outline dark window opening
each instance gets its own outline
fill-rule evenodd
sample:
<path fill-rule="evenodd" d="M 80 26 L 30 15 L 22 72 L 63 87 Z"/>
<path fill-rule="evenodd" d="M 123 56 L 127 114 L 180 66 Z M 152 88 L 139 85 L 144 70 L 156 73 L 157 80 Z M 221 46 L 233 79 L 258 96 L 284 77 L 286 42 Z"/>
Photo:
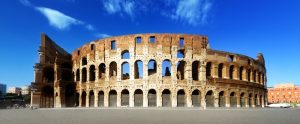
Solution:
<path fill-rule="evenodd" d="M 87 58 L 85 57 L 83 58 L 82 59 L 82 65 L 87 65 Z"/>
<path fill-rule="evenodd" d="M 91 46 L 91 50 L 94 50 L 95 45 L 93 44 L 91 44 L 90 48 Z"/>
<path fill-rule="evenodd" d="M 192 64 L 192 76 L 193 80 L 198 81 L 199 80 L 198 75 L 199 77 L 199 61 L 194 61 Z"/>
<path fill-rule="evenodd" d="M 234 60 L 234 55 L 229 55 L 227 59 L 228 62 L 233 62 Z"/>
<path fill-rule="evenodd" d="M 219 63 L 218 70 L 218 77 L 221 78 L 223 77 L 223 63 L 221 63 L 220 65 Z"/>
<path fill-rule="evenodd" d="M 116 41 L 114 40 L 112 41 L 111 42 L 111 50 L 116 50 Z"/>
<path fill-rule="evenodd" d="M 89 69 L 89 80 L 91 81 L 95 81 L 95 66 L 93 65 L 91 65 Z"/>
<path fill-rule="evenodd" d="M 130 59 L 130 54 L 128 50 L 123 50 L 125 51 L 122 51 L 121 55 L 121 59 Z"/>
<path fill-rule="evenodd" d="M 140 44 L 142 42 L 142 38 L 140 37 L 136 37 L 136 39 L 135 39 L 137 44 Z"/>
<path fill-rule="evenodd" d="M 179 61 L 177 65 L 177 75 L 176 73 L 177 79 L 181 80 L 185 79 L 185 68 L 186 62 L 184 61 Z"/>
<path fill-rule="evenodd" d="M 243 80 L 243 72 L 244 68 L 242 67 L 240 67 L 239 72 L 239 79 L 242 80 Z"/>
<path fill-rule="evenodd" d="M 83 68 L 82 71 L 82 82 L 86 82 L 87 80 L 87 72 L 86 68 Z"/>
<path fill-rule="evenodd" d="M 43 69 L 43 73 L 44 81 L 47 83 L 55 83 L 53 82 L 54 80 L 54 69 L 51 67 L 47 67 Z"/>
<path fill-rule="evenodd" d="M 235 66 L 231 65 L 229 71 L 229 78 L 232 79 L 233 79 L 234 67 Z"/>
<path fill-rule="evenodd" d="M 177 58 L 184 58 L 184 50 L 178 50 L 177 53 Z"/>
<path fill-rule="evenodd" d="M 211 62 L 208 62 L 206 65 L 206 77 L 209 78 L 211 77 Z"/>
<path fill-rule="evenodd" d="M 136 79 L 142 79 L 143 77 L 143 62 L 139 60 L 135 62 L 134 68 L 135 70 L 134 69 L 135 75 L 134 74 L 135 78 Z"/>
<path fill-rule="evenodd" d="M 179 43 L 179 47 L 184 47 L 184 38 L 180 38 Z"/>
<path fill-rule="evenodd" d="M 99 79 L 104 79 L 105 78 L 105 74 L 106 68 L 104 63 L 103 63 L 99 65 Z"/>
<path fill-rule="evenodd" d="M 151 43 L 155 43 L 156 41 L 156 40 L 155 36 L 150 36 L 149 41 Z"/>
<path fill-rule="evenodd" d="M 77 55 L 80 55 L 80 50 L 78 50 L 77 53 Z"/>
<path fill-rule="evenodd" d="M 156 73 L 157 71 L 157 65 L 155 60 L 150 60 L 148 64 L 148 76 Z"/>
<path fill-rule="evenodd" d="M 76 81 L 80 81 L 80 71 L 81 70 L 77 69 L 76 74 Z"/>
<path fill-rule="evenodd" d="M 251 74 L 251 70 L 249 68 L 247 72 L 247 78 L 249 82 L 250 80 Z"/>
<path fill-rule="evenodd" d="M 109 76 L 112 77 L 116 77 L 117 75 L 117 66 L 116 62 L 111 62 L 109 66 Z"/>

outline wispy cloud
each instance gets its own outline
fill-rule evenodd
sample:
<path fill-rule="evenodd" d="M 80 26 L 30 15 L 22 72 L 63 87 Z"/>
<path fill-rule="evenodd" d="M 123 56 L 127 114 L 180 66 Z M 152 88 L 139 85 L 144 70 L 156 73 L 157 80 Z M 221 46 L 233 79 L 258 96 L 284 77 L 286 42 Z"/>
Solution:
<path fill-rule="evenodd" d="M 102 38 L 111 37 L 111 35 L 100 33 L 95 34 L 96 37 Z"/>
<path fill-rule="evenodd" d="M 132 0 L 103 0 L 104 9 L 110 14 L 113 14 L 120 13 L 122 16 L 124 13 L 130 16 L 131 17 L 135 16 L 134 15 L 135 2 Z"/>
<path fill-rule="evenodd" d="M 39 12 L 46 17 L 49 23 L 49 25 L 60 30 L 64 30 L 68 29 L 73 25 L 80 25 L 84 26 L 87 30 L 93 31 L 94 29 L 94 27 L 90 24 L 88 24 L 82 21 L 67 15 L 57 10 L 45 7 L 39 7 L 35 6 L 28 0 L 19 0 L 22 5 L 33 8 Z"/>
<path fill-rule="evenodd" d="M 176 20 L 180 20 L 192 25 L 196 25 L 205 23 L 209 11 L 210 11 L 212 4 L 210 0 L 181 0 L 177 5 L 176 11 L 171 15 L 171 18 Z"/>

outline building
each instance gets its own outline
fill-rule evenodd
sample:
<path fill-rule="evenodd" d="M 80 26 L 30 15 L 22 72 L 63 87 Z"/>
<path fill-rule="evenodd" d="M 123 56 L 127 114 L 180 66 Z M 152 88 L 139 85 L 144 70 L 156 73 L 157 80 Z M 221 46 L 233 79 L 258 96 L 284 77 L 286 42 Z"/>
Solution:
<path fill-rule="evenodd" d="M 296 86 L 292 83 L 287 83 L 283 84 L 278 84 L 273 87 L 268 88 L 268 102 L 271 103 L 300 103 L 300 86 Z"/>
<path fill-rule="evenodd" d="M 6 95 L 6 85 L 5 84 L 1 84 L 0 82 L 0 96 L 2 96 Z"/>
<path fill-rule="evenodd" d="M 264 107 L 267 101 L 267 82 L 265 63 L 263 55 L 259 53 L 256 59 L 243 55 L 239 54 L 210 49 L 207 36 L 182 34 L 137 34 L 105 38 L 90 42 L 75 50 L 71 55 L 60 47 L 46 35 L 42 33 L 39 53 L 40 61 L 35 66 L 35 81 L 31 84 L 34 89 L 32 104 L 41 108 L 54 107 L 120 107 L 124 106 L 131 107 L 234 107 Z"/>
<path fill-rule="evenodd" d="M 30 92 L 30 87 L 28 86 L 23 86 L 22 88 L 21 86 L 22 93 L 21 91 L 22 95 L 28 95 Z"/>
<path fill-rule="evenodd" d="M 8 92 L 8 93 L 19 94 L 21 93 L 22 89 L 18 87 L 9 87 Z"/>

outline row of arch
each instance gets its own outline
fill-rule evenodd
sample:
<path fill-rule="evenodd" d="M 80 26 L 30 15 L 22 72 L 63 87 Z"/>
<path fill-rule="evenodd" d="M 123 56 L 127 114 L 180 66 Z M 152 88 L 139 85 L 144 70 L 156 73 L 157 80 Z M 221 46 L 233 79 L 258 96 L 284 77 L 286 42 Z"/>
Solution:
<path fill-rule="evenodd" d="M 221 78 L 225 78 L 225 73 L 228 73 L 229 79 L 244 80 L 250 81 L 257 82 L 264 85 L 265 83 L 265 74 L 261 72 L 255 70 L 253 71 L 242 66 L 238 67 L 234 65 L 230 65 L 226 71 L 223 63 L 217 64 L 217 71 L 215 71 L 212 62 L 207 62 L 206 67 L 206 78 L 215 77 Z M 81 82 L 87 82 L 87 71 L 89 74 L 89 81 L 95 81 L 96 77 L 96 69 L 95 65 L 89 65 L 89 72 L 86 67 L 81 68 Z M 182 60 L 177 62 L 176 66 L 177 70 L 176 72 L 176 76 L 178 80 L 183 80 L 188 78 L 187 70 L 187 63 Z M 143 61 L 138 60 L 134 62 L 134 79 L 142 79 L 144 75 Z M 171 76 L 172 72 L 171 67 L 172 65 L 170 60 L 167 59 L 162 61 L 161 68 L 162 66 L 161 75 L 164 76 Z M 130 64 L 125 60 L 121 65 L 121 79 L 124 80 L 130 79 Z M 200 61 L 194 61 L 192 64 L 192 79 L 198 82 L 200 71 L 201 65 Z M 148 63 L 147 68 L 148 66 L 148 76 L 157 73 L 157 62 L 152 58 Z M 113 60 L 109 65 L 109 78 L 117 76 L 117 63 Z M 104 79 L 105 77 L 106 69 L 106 65 L 102 62 L 98 67 L 98 79 Z M 80 81 L 80 71 L 78 68 L 76 71 L 76 81 Z"/>
<path fill-rule="evenodd" d="M 168 89 L 164 89 L 160 94 L 161 103 L 158 102 L 159 93 L 158 95 L 156 91 L 157 90 L 153 89 L 148 90 L 146 94 L 140 89 L 136 89 L 133 93 L 133 99 L 134 107 L 143 107 L 144 103 L 143 102 L 148 102 L 146 106 L 151 107 L 155 107 L 159 106 L 166 107 L 172 107 L 172 102 L 177 102 L 177 107 L 187 107 L 189 97 L 191 99 L 191 103 L 193 107 L 204 107 L 202 106 L 211 107 L 260 107 L 264 106 L 264 96 L 256 94 L 254 95 L 251 93 L 247 94 L 243 92 L 239 94 L 235 92 L 230 92 L 227 98 L 224 91 L 217 92 L 217 97 L 213 90 L 206 91 L 205 97 L 201 94 L 200 90 L 196 89 L 190 94 L 186 94 L 185 90 L 181 89 L 176 92 L 176 100 L 174 101 L 174 97 L 172 97 L 172 92 Z M 92 89 L 87 95 L 87 91 L 82 91 L 81 95 L 78 94 L 80 98 L 77 99 L 78 103 L 76 104 L 82 107 L 105 107 L 105 96 L 104 98 L 105 93 L 103 91 L 99 91 L 97 97 L 97 101 L 95 101 L 95 94 Z M 108 107 L 117 107 L 118 92 L 115 90 L 110 90 L 107 97 L 108 101 Z M 130 106 L 130 93 L 126 88 L 120 92 L 120 100 L 121 106 Z M 147 97 L 147 101 L 145 101 L 143 97 Z M 79 99 L 81 99 L 81 104 L 79 104 Z M 95 102 L 99 102 L 96 105 Z"/>

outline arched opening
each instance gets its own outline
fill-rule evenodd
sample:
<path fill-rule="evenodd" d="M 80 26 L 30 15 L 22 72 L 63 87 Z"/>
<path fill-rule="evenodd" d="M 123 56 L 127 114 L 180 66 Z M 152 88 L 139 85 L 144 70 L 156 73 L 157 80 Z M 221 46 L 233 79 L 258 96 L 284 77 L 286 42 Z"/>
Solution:
<path fill-rule="evenodd" d="M 80 70 L 78 68 L 76 71 L 76 81 L 80 81 Z"/>
<path fill-rule="evenodd" d="M 223 63 L 222 63 L 218 65 L 218 77 L 221 78 L 223 77 Z"/>
<path fill-rule="evenodd" d="M 162 74 L 163 78 L 165 76 L 171 76 L 171 64 L 170 60 L 164 60 L 162 64 Z"/>
<path fill-rule="evenodd" d="M 248 69 L 247 74 L 247 79 L 250 83 L 251 74 L 251 71 L 252 70 Z"/>
<path fill-rule="evenodd" d="M 66 107 L 74 107 L 76 103 L 74 102 L 76 102 L 75 99 L 75 94 L 76 90 L 75 89 L 75 85 L 73 84 L 68 84 L 67 86 L 66 84 L 65 91 L 65 101 L 66 99 L 65 103 Z"/>
<path fill-rule="evenodd" d="M 94 107 L 94 93 L 92 89 L 89 93 L 89 107 Z"/>
<path fill-rule="evenodd" d="M 231 92 L 230 95 L 230 107 L 237 107 L 237 100 L 236 93 L 235 92 Z"/>
<path fill-rule="evenodd" d="M 244 93 L 241 93 L 240 98 L 240 105 L 241 107 L 245 107 L 245 97 Z"/>
<path fill-rule="evenodd" d="M 49 86 L 46 86 L 42 88 L 42 91 L 40 101 L 40 107 L 43 108 L 53 108 L 54 106 L 54 91 L 53 87 Z"/>
<path fill-rule="evenodd" d="M 234 65 L 231 65 L 229 69 L 229 78 L 232 79 L 233 79 L 234 67 Z"/>
<path fill-rule="evenodd" d="M 82 83 L 85 83 L 87 80 L 87 72 L 86 68 L 83 68 L 82 71 Z"/>
<path fill-rule="evenodd" d="M 206 107 L 214 107 L 214 98 L 213 91 L 211 90 L 207 92 L 205 96 L 206 102 Z"/>
<path fill-rule="evenodd" d="M 151 107 L 156 107 L 157 105 L 157 100 L 156 102 L 157 98 L 156 91 L 154 89 L 150 89 L 148 92 L 148 106 Z"/>
<path fill-rule="evenodd" d="M 72 71 L 72 66 L 68 63 L 62 63 L 61 66 L 61 79 L 64 81 L 72 81 L 72 72 L 71 69 Z"/>
<path fill-rule="evenodd" d="M 206 77 L 208 80 L 211 76 L 211 65 L 212 63 L 211 62 L 207 62 L 206 67 Z"/>
<path fill-rule="evenodd" d="M 99 68 L 99 79 L 105 79 L 105 75 L 106 67 L 104 63 L 101 63 L 98 68 Z"/>
<path fill-rule="evenodd" d="M 115 62 L 111 62 L 109 66 L 109 74 L 110 78 L 116 78 L 117 74 L 117 63 Z"/>
<path fill-rule="evenodd" d="M 43 81 L 47 83 L 54 83 L 54 69 L 51 67 L 45 67 L 43 70 Z"/>
<path fill-rule="evenodd" d="M 79 93 L 76 92 L 76 101 L 75 106 L 78 107 L 79 105 L 79 100 L 80 102 L 79 98 L 80 99 L 79 95 L 80 97 Z"/>
<path fill-rule="evenodd" d="M 87 65 L 87 59 L 88 58 L 84 57 L 82 59 L 82 66 Z"/>
<path fill-rule="evenodd" d="M 178 80 L 184 80 L 185 78 L 185 68 L 186 62 L 184 61 L 179 61 L 177 65 L 177 74 L 176 75 Z"/>
<path fill-rule="evenodd" d="M 192 93 L 192 105 L 195 107 L 200 107 L 201 105 L 201 95 L 200 91 L 196 89 L 196 91 L 195 89 Z"/>
<path fill-rule="evenodd" d="M 89 80 L 91 81 L 95 81 L 95 66 L 93 65 L 91 65 L 89 69 Z"/>
<path fill-rule="evenodd" d="M 125 51 L 122 51 L 121 55 L 121 59 L 130 59 L 130 54 L 128 50 L 123 50 Z"/>
<path fill-rule="evenodd" d="M 135 107 L 139 107 L 143 106 L 143 91 L 139 89 L 137 89 L 136 91 L 135 89 L 134 96 L 134 105 Z"/>
<path fill-rule="evenodd" d="M 249 103 L 248 103 L 250 108 L 251 106 L 252 108 L 253 103 L 252 105 L 253 102 L 252 97 L 253 97 L 251 93 L 250 92 L 248 99 Z"/>
<path fill-rule="evenodd" d="M 177 94 L 177 106 L 180 107 L 185 107 L 186 105 L 186 98 L 184 90 L 183 91 L 182 89 L 178 91 Z"/>
<path fill-rule="evenodd" d="M 137 60 L 134 65 L 134 69 L 135 75 L 134 74 L 135 78 L 136 79 L 142 79 L 143 77 L 143 62 L 141 60 Z"/>
<path fill-rule="evenodd" d="M 87 92 L 83 91 L 81 97 L 81 107 L 85 107 L 86 105 L 86 93 Z"/>
<path fill-rule="evenodd" d="M 121 76 L 122 80 L 126 80 L 130 79 L 130 66 L 128 62 L 123 62 L 121 66 L 122 66 L 121 70 L 122 74 L 122 78 Z"/>
<path fill-rule="evenodd" d="M 243 73 L 244 69 L 242 65 L 239 69 L 239 79 L 242 80 L 243 80 Z"/>
<path fill-rule="evenodd" d="M 254 98 L 254 104 L 257 108 L 258 106 L 258 95 L 256 94 Z"/>
<path fill-rule="evenodd" d="M 192 64 L 192 76 L 193 80 L 198 81 L 199 80 L 198 75 L 199 77 L 199 63 L 201 62 L 198 61 L 194 61 Z"/>
<path fill-rule="evenodd" d="M 226 107 L 225 93 L 226 92 L 223 91 L 219 92 L 219 107 Z"/>
<path fill-rule="evenodd" d="M 125 90 L 122 90 L 121 95 L 121 106 L 129 106 L 129 91 L 127 89 L 123 89 Z"/>
<path fill-rule="evenodd" d="M 157 73 L 157 64 L 155 60 L 150 60 L 148 64 L 148 76 L 152 75 L 153 74 Z"/>
<path fill-rule="evenodd" d="M 104 92 L 103 91 L 99 91 L 98 94 L 98 107 L 103 107 L 104 105 Z"/>
<path fill-rule="evenodd" d="M 265 76 L 266 75 L 262 74 L 262 85 L 265 85 Z"/>
<path fill-rule="evenodd" d="M 258 72 L 258 83 L 261 84 L 261 72 Z"/>
<path fill-rule="evenodd" d="M 182 49 L 180 50 L 178 50 L 177 53 L 177 58 L 184 58 L 185 57 L 184 50 Z"/>
<path fill-rule="evenodd" d="M 115 90 L 111 90 L 109 93 L 109 106 L 112 107 L 116 107 L 117 105 L 117 92 Z"/>
<path fill-rule="evenodd" d="M 260 95 L 260 106 L 261 108 L 264 103 L 263 102 L 263 97 L 264 96 Z M 290 102 L 291 104 L 291 101 Z"/>
<path fill-rule="evenodd" d="M 253 73 L 253 82 L 256 82 L 256 70 L 254 70 Z"/>
<path fill-rule="evenodd" d="M 171 94 L 170 90 L 166 89 L 164 91 L 163 89 L 162 96 L 162 106 L 165 107 L 171 107 L 172 103 L 171 102 Z"/>

